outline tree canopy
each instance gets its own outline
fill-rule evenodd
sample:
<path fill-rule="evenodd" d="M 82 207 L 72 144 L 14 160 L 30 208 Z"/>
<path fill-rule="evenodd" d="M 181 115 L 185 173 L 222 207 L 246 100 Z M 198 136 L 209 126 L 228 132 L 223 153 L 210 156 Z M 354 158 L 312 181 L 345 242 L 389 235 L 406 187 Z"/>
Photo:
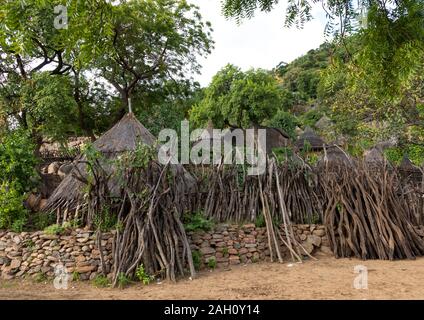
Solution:
<path fill-rule="evenodd" d="M 191 120 L 200 125 L 205 125 L 210 119 L 217 127 L 236 126 L 245 128 L 254 125 L 259 125 L 265 120 L 271 118 L 277 110 L 283 107 L 283 93 L 275 77 L 271 72 L 259 69 L 242 72 L 239 68 L 232 65 L 227 65 L 213 77 L 211 84 L 205 91 L 203 100 L 198 103 L 191 111 Z"/>

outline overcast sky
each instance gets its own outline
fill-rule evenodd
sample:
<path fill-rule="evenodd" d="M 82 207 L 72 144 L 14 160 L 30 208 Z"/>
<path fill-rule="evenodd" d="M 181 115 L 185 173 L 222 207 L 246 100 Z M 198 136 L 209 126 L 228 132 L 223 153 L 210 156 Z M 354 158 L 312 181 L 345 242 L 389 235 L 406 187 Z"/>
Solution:
<path fill-rule="evenodd" d="M 234 64 L 245 70 L 252 68 L 258 68 L 271 69 L 282 61 L 289 62 L 315 48 L 325 41 L 324 37 L 325 15 L 318 5 L 313 10 L 314 19 L 301 30 L 294 28 L 284 28 L 285 2 L 280 4 L 271 13 L 257 13 L 253 19 L 244 21 L 240 26 L 233 20 L 228 20 L 221 14 L 221 0 L 188 0 L 200 7 L 201 13 L 204 19 L 211 22 L 214 31 L 212 36 L 215 42 L 215 48 L 206 59 L 201 59 L 202 69 L 202 74 L 194 76 L 203 86 L 207 86 L 215 73 L 228 63 Z"/>

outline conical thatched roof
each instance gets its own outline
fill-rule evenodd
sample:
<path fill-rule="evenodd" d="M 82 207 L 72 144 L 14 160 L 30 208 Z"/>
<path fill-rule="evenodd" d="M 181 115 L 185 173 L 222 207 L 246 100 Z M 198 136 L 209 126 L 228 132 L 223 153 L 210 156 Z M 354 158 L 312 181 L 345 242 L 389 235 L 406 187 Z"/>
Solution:
<path fill-rule="evenodd" d="M 148 145 L 155 145 L 156 139 L 136 118 L 131 112 L 123 117 L 120 121 L 93 143 L 94 148 L 95 148 L 108 158 L 116 157 L 123 152 L 128 151 L 135 150 L 137 143 L 141 142 Z M 60 207 L 67 207 L 70 211 L 75 210 L 82 196 L 82 190 L 85 184 L 76 178 L 80 173 L 83 174 L 86 172 L 86 165 L 80 162 L 85 159 L 80 158 L 76 160 L 79 162 L 73 170 L 64 179 L 56 189 L 52 195 L 48 200 L 47 205 L 45 210 L 53 210 Z M 109 186 L 113 194 L 113 186 Z"/>
<path fill-rule="evenodd" d="M 385 161 L 384 157 L 382 153 L 379 149 L 375 148 L 372 148 L 372 149 L 366 152 L 364 159 L 367 164 L 372 165 L 376 165 L 378 166 L 384 163 Z"/>
<path fill-rule="evenodd" d="M 422 173 L 420 169 L 412 163 L 410 159 L 405 155 L 401 163 L 398 168 L 399 172 L 405 177 L 408 177 L 418 182 L 420 182 L 422 178 Z"/>
<path fill-rule="evenodd" d="M 345 152 L 339 147 L 335 145 L 333 145 L 326 148 L 325 153 L 321 159 L 319 160 L 318 165 L 319 166 L 326 164 L 329 165 L 342 165 L 351 166 L 352 164 L 352 160 L 346 152 Z"/>
<path fill-rule="evenodd" d="M 310 127 L 306 127 L 304 132 L 303 133 L 299 138 L 296 143 L 296 147 L 300 150 L 304 149 L 305 143 L 309 143 L 311 147 L 311 151 L 322 150 L 325 144 L 326 144 L 324 140 L 317 135 Z"/>

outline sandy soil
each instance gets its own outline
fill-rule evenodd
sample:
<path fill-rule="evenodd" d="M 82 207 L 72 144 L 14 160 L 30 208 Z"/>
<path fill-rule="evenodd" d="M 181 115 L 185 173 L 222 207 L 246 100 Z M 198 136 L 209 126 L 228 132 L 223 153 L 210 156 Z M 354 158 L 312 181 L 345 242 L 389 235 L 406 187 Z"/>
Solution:
<path fill-rule="evenodd" d="M 262 263 L 243 266 L 236 266 L 226 271 L 222 270 L 202 273 L 196 280 L 182 280 L 175 284 L 170 283 L 152 284 L 148 286 L 133 285 L 125 289 L 95 288 L 92 284 L 85 282 L 70 282 L 68 290 L 56 290 L 51 280 L 47 283 L 35 283 L 31 280 L 0 281 L 0 299 L 179 299 L 333 299 L 424 299 L 424 258 L 411 261 L 362 261 L 354 259 L 336 259 L 328 257 L 320 257 L 318 261 L 308 261 L 302 264 L 292 264 Z M 368 269 L 368 290 L 353 289 L 353 282 L 356 275 L 353 268 L 357 265 L 365 265 Z"/>

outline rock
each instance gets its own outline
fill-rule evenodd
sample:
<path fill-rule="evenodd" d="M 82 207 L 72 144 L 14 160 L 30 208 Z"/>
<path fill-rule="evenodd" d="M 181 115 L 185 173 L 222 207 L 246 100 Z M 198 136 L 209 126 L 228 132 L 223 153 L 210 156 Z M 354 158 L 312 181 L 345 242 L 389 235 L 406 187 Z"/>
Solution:
<path fill-rule="evenodd" d="M 14 275 L 11 275 L 6 273 L 2 273 L 1 276 L 2 279 L 6 280 L 10 280 L 14 279 Z"/>
<path fill-rule="evenodd" d="M 28 197 L 25 203 L 30 210 L 35 211 L 38 209 L 40 200 L 40 196 L 37 196 L 33 193 L 31 193 Z"/>
<path fill-rule="evenodd" d="M 16 269 L 20 267 L 21 265 L 21 261 L 17 259 L 15 259 L 11 261 L 10 268 L 12 269 Z"/>
<path fill-rule="evenodd" d="M 309 237 L 308 235 L 307 242 L 310 243 L 316 247 L 319 247 L 321 244 L 321 237 L 314 235 L 310 235 Z"/>
<path fill-rule="evenodd" d="M 203 255 L 213 254 L 217 251 L 216 250 L 210 247 L 202 247 L 200 250 L 200 251 L 202 254 Z"/>
<path fill-rule="evenodd" d="M 0 257 L 0 265 L 8 265 L 10 263 L 10 259 L 6 257 Z"/>
<path fill-rule="evenodd" d="M 53 162 L 48 166 L 47 171 L 47 173 L 50 174 L 57 174 L 60 167 L 60 166 L 59 162 Z"/>
<path fill-rule="evenodd" d="M 230 256 L 229 259 L 229 263 L 234 265 L 235 264 L 240 264 L 240 257 L 238 256 Z"/>
<path fill-rule="evenodd" d="M 330 247 L 328 246 L 321 246 L 320 249 L 321 252 L 327 254 L 332 255 L 333 253 Z"/>
<path fill-rule="evenodd" d="M 322 130 L 327 129 L 332 126 L 333 123 L 332 123 L 331 119 L 324 115 L 322 118 L 315 123 L 315 127 L 318 129 Z"/>
<path fill-rule="evenodd" d="M 307 254 L 312 254 L 312 253 L 314 249 L 314 248 L 313 244 L 307 241 L 302 243 L 303 248 L 309 253 Z M 302 255 L 306 255 L 306 254 L 300 247 L 299 251 L 300 253 L 301 251 Z"/>
<path fill-rule="evenodd" d="M 241 248 L 240 250 L 239 248 L 239 253 L 240 255 L 245 254 L 249 251 L 248 250 L 247 248 Z"/>
<path fill-rule="evenodd" d="M 58 236 L 57 235 L 43 234 L 40 237 L 41 239 L 46 240 L 53 240 L 58 239 Z"/>
<path fill-rule="evenodd" d="M 62 165 L 61 165 L 57 172 L 58 175 L 62 178 L 63 178 L 71 172 L 73 168 L 74 167 L 72 163 L 66 163 Z"/>
<path fill-rule="evenodd" d="M 74 268 L 69 268 L 71 269 L 70 272 L 77 272 L 81 274 L 93 271 L 96 269 L 96 266 L 93 266 L 90 265 L 86 266 L 78 266 Z"/>
<path fill-rule="evenodd" d="M 21 239 L 20 237 L 16 235 L 16 236 L 13 237 L 13 242 L 18 245 L 20 244 L 22 240 Z"/>
<path fill-rule="evenodd" d="M 321 237 L 325 235 L 325 230 L 319 229 L 318 230 L 314 230 L 313 232 L 313 236 L 314 235 Z"/>

